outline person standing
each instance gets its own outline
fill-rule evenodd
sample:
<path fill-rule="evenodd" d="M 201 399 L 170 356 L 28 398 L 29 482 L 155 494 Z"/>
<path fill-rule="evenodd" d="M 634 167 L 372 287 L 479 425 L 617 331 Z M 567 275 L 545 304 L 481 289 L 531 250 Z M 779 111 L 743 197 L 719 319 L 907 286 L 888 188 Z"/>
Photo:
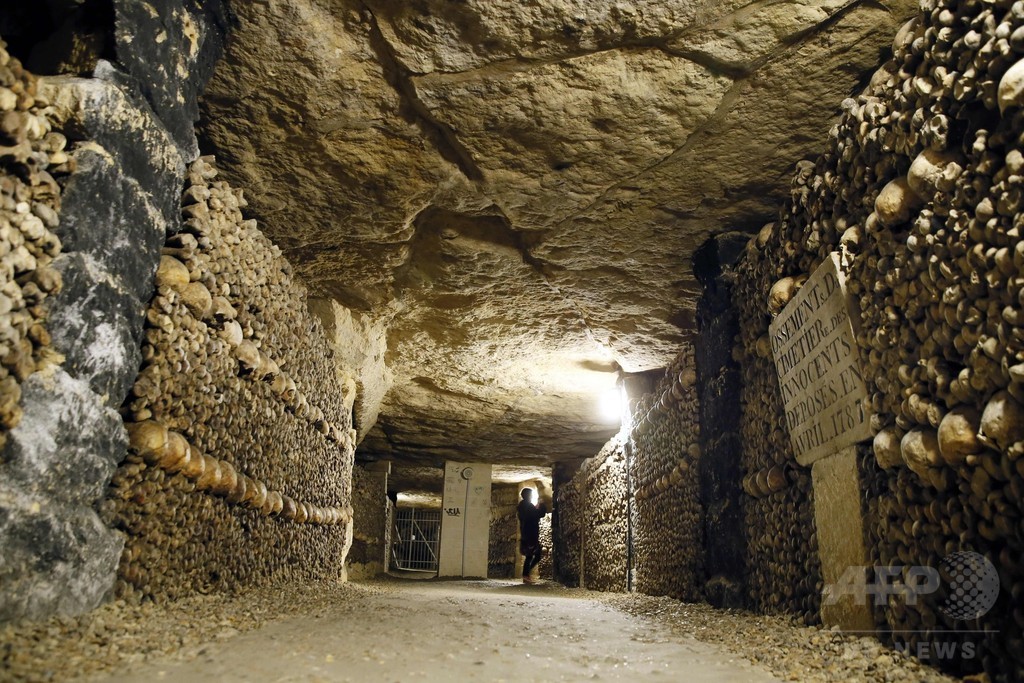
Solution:
<path fill-rule="evenodd" d="M 520 552 L 524 556 L 523 573 L 523 584 L 529 584 L 536 583 L 532 575 L 533 570 L 541 560 L 543 553 L 539 536 L 540 532 L 539 527 L 540 521 L 549 511 L 545 502 L 538 505 L 533 502 L 536 494 L 533 488 L 526 487 L 521 492 L 522 499 L 518 505 L 517 512 L 520 529 Z"/>

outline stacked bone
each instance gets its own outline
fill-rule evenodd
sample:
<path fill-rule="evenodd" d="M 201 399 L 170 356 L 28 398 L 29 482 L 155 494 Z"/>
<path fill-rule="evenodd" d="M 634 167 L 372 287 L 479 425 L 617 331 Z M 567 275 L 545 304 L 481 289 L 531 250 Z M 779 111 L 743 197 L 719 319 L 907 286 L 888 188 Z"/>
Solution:
<path fill-rule="evenodd" d="M 554 578 L 553 561 L 553 554 L 550 552 L 553 546 L 553 529 L 552 516 L 549 514 L 540 520 L 539 527 L 539 538 L 543 553 L 541 560 L 537 566 L 537 574 L 540 578 L 550 580 Z"/>
<path fill-rule="evenodd" d="M 832 131 L 826 153 L 814 164 L 802 164 L 794 185 L 793 200 L 783 211 L 780 224 L 751 243 L 746 275 L 752 281 L 740 299 L 764 301 L 773 283 L 780 302 L 791 288 L 781 276 L 807 274 L 830 250 L 842 251 L 850 274 L 850 289 L 859 302 L 861 320 L 858 343 L 874 410 L 874 461 L 863 464 L 866 487 L 884 499 L 869 503 L 872 549 L 881 564 L 938 566 L 948 553 L 961 550 L 980 552 L 1000 571 L 1001 597 L 979 624 L 1001 632 L 985 638 L 981 659 L 988 671 L 1013 679 L 1024 677 L 1024 611 L 1019 607 L 1024 591 L 1021 568 L 1024 546 L 1021 503 L 1024 498 L 1024 247 L 1020 236 L 1024 158 L 1024 4 L 940 1 L 922 2 L 922 14 L 904 27 L 893 42 L 893 59 L 876 73 L 864 95 L 844 102 L 842 120 Z M 889 630 L 919 632 L 907 637 L 913 642 L 935 640 L 935 631 L 966 628 L 937 608 L 944 596 L 935 593 L 913 607 L 887 605 L 882 611 Z M 774 372 L 757 358 L 765 347 L 766 312 L 754 306 L 744 314 L 758 329 L 744 334 L 748 384 Z M 749 424 L 748 444 L 764 441 L 763 427 Z M 765 401 L 770 388 L 751 390 L 749 406 Z M 778 412 L 751 418 L 778 422 Z M 752 461 L 750 473 L 766 467 L 768 462 Z"/>
<path fill-rule="evenodd" d="M 584 507 L 582 477 L 575 476 L 565 482 L 556 476 L 555 483 L 555 507 L 557 514 L 555 521 L 556 527 L 553 531 L 558 541 L 553 547 L 554 564 L 556 568 L 556 579 L 565 585 L 571 587 L 581 586 L 582 570 L 581 560 L 583 537 L 583 521 Z"/>
<path fill-rule="evenodd" d="M 157 275 L 157 291 L 147 311 L 143 367 L 123 410 L 131 438 L 131 454 L 116 474 L 101 510 L 110 524 L 127 532 L 118 585 L 121 596 L 173 598 L 194 590 L 208 590 L 341 574 L 349 519 L 353 441 L 337 367 L 322 328 L 306 309 L 304 288 L 292 279 L 290 267 L 277 250 L 240 211 L 246 204 L 240 192 L 217 180 L 211 160 L 203 157 L 190 167 L 183 197 L 184 231 L 169 237 Z"/>
<path fill-rule="evenodd" d="M 352 469 L 352 489 L 351 500 L 353 525 L 352 536 L 352 544 L 346 559 L 349 579 L 358 579 L 371 577 L 387 569 L 384 564 L 388 556 L 388 548 L 389 530 L 387 524 L 388 517 L 387 474 L 379 471 L 371 471 L 362 466 L 354 465 Z"/>
<path fill-rule="evenodd" d="M 761 611 L 770 613 L 787 612 L 800 615 L 807 624 L 818 621 L 821 584 L 810 477 L 810 470 L 796 466 L 781 403 L 776 373 L 767 339 L 769 315 L 766 300 L 772 280 L 780 275 L 785 257 L 769 237 L 775 226 L 767 226 L 755 240 L 759 251 L 751 251 L 740 268 L 741 278 L 734 293 L 740 318 L 743 377 L 742 398 L 742 418 L 744 514 L 747 531 L 747 585 L 751 602 Z M 756 261 L 750 257 L 754 252 L 762 257 Z M 775 313 L 782 308 L 774 303 Z"/>
<path fill-rule="evenodd" d="M 738 269 L 740 276 L 733 293 L 742 329 L 736 352 L 742 365 L 741 419 L 744 513 L 747 535 L 747 585 L 751 603 L 764 613 L 788 612 L 799 615 L 807 624 L 819 621 L 821 581 L 816 538 L 810 471 L 796 466 L 786 425 L 768 333 L 771 316 L 778 313 L 797 291 L 814 265 L 803 250 L 807 243 L 818 248 L 823 229 L 820 221 L 811 226 L 803 215 L 787 204 L 778 223 L 768 224 L 753 238 Z M 802 162 L 795 177 L 793 203 L 799 204 L 814 165 Z M 804 230 L 819 237 L 800 241 Z"/>
<path fill-rule="evenodd" d="M 627 523 L 628 517 L 625 448 L 617 437 L 606 444 L 596 457 L 586 460 L 577 475 L 583 484 L 583 525 L 585 537 L 583 549 L 584 586 L 588 589 L 606 591 L 625 591 L 627 587 Z"/>
<path fill-rule="evenodd" d="M 697 600 L 701 597 L 703 520 L 697 476 L 697 460 L 700 456 L 698 410 L 694 353 L 688 345 L 681 351 L 653 392 L 640 400 L 631 437 L 633 444 L 630 479 L 634 497 L 633 512 L 633 549 L 636 591 L 654 595 L 666 595 L 682 599 Z"/>
<path fill-rule="evenodd" d="M 48 296 L 58 292 L 62 284 L 60 274 L 50 265 L 61 249 L 60 241 L 53 231 L 57 228 L 61 189 L 53 177 L 69 172 L 71 163 L 65 151 L 66 137 L 52 130 L 45 102 L 39 99 L 35 78 L 23 69 L 19 61 L 8 54 L 4 43 L 0 40 L 0 450 L 6 442 L 6 432 L 18 425 L 21 419 L 21 382 L 51 359 L 49 335 L 46 328 L 45 302 Z"/>
<path fill-rule="evenodd" d="M 494 578 L 510 578 L 515 575 L 516 565 L 520 558 L 518 544 L 518 526 L 517 507 L 520 497 L 518 484 L 494 485 L 491 492 L 491 513 L 489 529 L 488 576 Z"/>

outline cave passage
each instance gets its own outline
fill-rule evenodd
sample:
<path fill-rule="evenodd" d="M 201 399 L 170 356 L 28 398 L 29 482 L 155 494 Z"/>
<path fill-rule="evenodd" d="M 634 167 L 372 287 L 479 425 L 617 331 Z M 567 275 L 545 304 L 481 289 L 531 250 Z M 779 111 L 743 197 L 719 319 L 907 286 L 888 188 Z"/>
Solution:
<path fill-rule="evenodd" d="M 1024 682 L 1024 0 L 783 1 L 649 0 L 22 0 L 0 3 L 0 681 L 122 680 L 615 680 Z"/>

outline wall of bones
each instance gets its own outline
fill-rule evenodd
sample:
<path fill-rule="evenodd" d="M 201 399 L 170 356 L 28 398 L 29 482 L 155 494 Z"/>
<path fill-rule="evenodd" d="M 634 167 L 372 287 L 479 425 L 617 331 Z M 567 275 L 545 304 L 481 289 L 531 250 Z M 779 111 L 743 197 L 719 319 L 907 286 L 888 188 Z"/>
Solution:
<path fill-rule="evenodd" d="M 820 620 L 823 583 L 811 470 L 796 464 L 767 330 L 823 260 L 838 251 L 857 318 L 856 353 L 869 394 L 872 438 L 858 449 L 859 488 L 870 565 L 941 568 L 944 587 L 913 602 L 892 599 L 872 610 L 882 638 L 913 647 L 944 638 L 977 645 L 978 657 L 947 663 L 963 671 L 983 668 L 998 679 L 1024 680 L 1024 242 L 1024 2 L 921 0 L 921 14 L 901 29 L 884 64 L 860 93 L 847 99 L 818 159 L 797 162 L 790 195 L 777 216 L 710 280 L 724 308 L 698 314 L 698 337 L 631 402 L 628 427 L 591 459 L 555 467 L 555 512 L 547 528 L 554 551 L 541 568 L 568 584 L 603 590 L 632 590 L 689 600 L 734 598 L 760 611 L 793 614 L 809 624 Z M 194 130 L 199 94 L 221 51 L 226 19 L 220 2 L 144 4 L 114 1 L 117 23 L 102 55 L 78 54 L 74 74 L 34 77 L 0 43 L 0 548 L 0 620 L 87 611 L 109 596 L 151 599 L 342 574 L 353 533 L 353 506 L 385 521 L 355 529 L 359 565 L 369 573 L 390 533 L 383 479 L 353 467 L 352 387 L 288 263 L 245 214 L 244 193 L 219 179 L 214 159 L 200 156 Z M 516 571 L 515 487 L 495 487 L 489 564 L 498 575 Z M 956 609 L 955 575 L 964 552 L 980 558 L 995 601 L 976 614 Z M 166 40 L 141 47 L 132 38 L 161 31 Z"/>
<path fill-rule="evenodd" d="M 158 8 L 120 1 L 113 3 L 117 21 L 103 54 L 76 54 L 73 73 L 91 73 L 90 78 L 55 74 L 37 78 L 0 47 L 0 499 L 0 621 L 86 611 L 108 597 L 166 599 L 197 592 L 342 574 L 351 534 L 352 398 L 320 324 L 306 309 L 305 293 L 279 252 L 245 216 L 242 192 L 220 181 L 212 158 L 200 158 L 194 130 L 199 94 L 220 54 L 228 19 L 222 3 L 161 2 Z M 140 47 L 133 36 L 159 34 L 165 39 Z"/>
<path fill-rule="evenodd" d="M 868 548 L 875 564 L 951 568 L 946 558 L 962 550 L 981 554 L 998 574 L 1000 590 L 992 609 L 975 621 L 952 613 L 945 590 L 925 596 L 914 606 L 895 599 L 875 610 L 876 620 L 900 642 L 935 642 L 943 631 L 991 630 L 986 635 L 963 634 L 980 646 L 977 660 L 986 670 L 1017 680 L 1024 674 L 1022 590 L 1024 459 L 1018 457 L 1024 447 L 1024 323 L 1021 183 L 1024 145 L 1024 13 L 1018 3 L 956 3 L 929 1 L 894 39 L 893 58 L 876 73 L 864 93 L 843 103 L 843 113 L 819 159 L 798 165 L 790 202 L 751 244 L 741 266 L 744 286 L 736 299 L 744 317 L 745 443 L 773 442 L 771 453 L 784 453 L 783 437 L 763 426 L 780 418 L 765 336 L 769 320 L 797 290 L 803 280 L 831 251 L 841 252 L 860 319 L 857 346 L 871 399 L 873 443 L 862 451 L 860 463 Z M 748 488 L 758 497 L 778 486 L 801 486 L 805 475 L 788 462 L 754 457 Z"/>
<path fill-rule="evenodd" d="M 760 611 L 796 613 L 809 623 L 819 620 L 821 577 L 810 470 L 794 462 L 767 328 L 827 255 L 839 251 L 859 317 L 856 349 L 870 395 L 873 441 L 861 445 L 859 463 L 865 539 L 872 565 L 938 568 L 946 583 L 914 604 L 892 599 L 873 610 L 883 638 L 912 647 L 950 637 L 976 645 L 978 657 L 943 664 L 963 670 L 982 668 L 1008 681 L 1024 678 L 1022 590 L 1024 467 L 1024 254 L 1021 239 L 1024 154 L 1024 13 L 1018 3 L 955 3 L 926 0 L 918 17 L 904 26 L 894 40 L 892 58 L 877 71 L 863 92 L 842 102 L 842 113 L 817 160 L 798 162 L 790 197 L 777 218 L 752 239 L 733 271 L 733 298 L 741 329 L 733 356 L 741 364 L 741 449 L 747 601 Z M 663 557 L 691 557 L 694 565 L 676 569 L 676 587 L 644 573 L 644 502 L 687 490 L 687 417 L 670 423 L 671 409 L 634 425 L 630 490 L 611 499 L 633 496 L 636 588 L 690 597 L 702 541 L 684 512 L 696 496 L 684 492 L 669 525 L 679 529 Z M 958 552 L 975 552 L 987 560 L 985 575 L 998 574 L 998 595 L 992 608 L 972 620 L 950 608 Z M 567 513 L 583 499 L 588 472 L 607 460 L 607 448 L 560 488 L 562 541 L 587 545 L 586 531 Z M 574 554 L 562 549 L 562 568 L 573 577 L 581 573 Z M 641 415 L 663 402 L 656 392 L 640 402 Z M 659 439 L 680 462 L 657 458 Z"/>
<path fill-rule="evenodd" d="M 388 569 L 391 547 L 392 529 L 394 521 L 394 504 L 387 495 L 387 473 L 356 464 L 352 466 L 351 493 L 352 520 L 353 524 L 352 543 L 346 558 L 347 577 L 356 580 L 377 576 Z"/>
<path fill-rule="evenodd" d="M 515 575 L 517 563 L 522 563 L 522 557 L 519 553 L 519 539 L 517 507 L 520 500 L 519 487 L 515 483 L 506 485 L 492 485 L 489 533 L 488 568 L 488 576 L 494 578 L 510 578 Z"/>
<path fill-rule="evenodd" d="M 46 77 L 34 77 L 4 48 L 0 48 L 0 252 L 3 264 L 0 324 L 2 376 L 0 446 L 0 617 L 3 621 L 89 611 L 113 591 L 124 537 L 104 523 L 97 511 L 114 471 L 126 455 L 128 438 L 119 410 L 139 371 L 145 312 L 165 236 L 180 231 L 182 186 L 187 164 L 199 154 L 192 123 L 198 110 L 196 97 L 219 55 L 223 37 L 222 5 L 215 1 L 189 11 L 179 2 L 162 3 L 155 13 L 136 3 L 115 2 L 118 27 L 103 39 L 104 57 L 85 49 L 66 73 L 92 73 L 90 77 L 64 76 L 59 66 Z M 136 33 L 154 34 L 162 29 L 167 39 L 145 47 L 131 42 Z"/>
<path fill-rule="evenodd" d="M 693 348 L 684 349 L 658 382 L 653 392 L 643 395 L 631 410 L 634 422 L 629 433 L 616 436 L 596 457 L 586 461 L 568 480 L 556 477 L 556 499 L 560 547 L 556 560 L 556 570 L 563 580 L 599 590 L 626 590 L 631 567 L 634 589 L 649 594 L 697 600 L 702 592 L 702 553 L 703 521 L 699 499 L 696 463 L 700 457 Z"/>
<path fill-rule="evenodd" d="M 553 568 L 557 579 L 570 585 L 605 591 L 623 591 L 627 589 L 627 547 L 626 464 L 624 448 L 615 438 L 606 445 L 598 455 L 584 462 L 570 478 L 556 476 L 554 533 L 559 541 L 555 542 Z"/>
<path fill-rule="evenodd" d="M 124 409 L 130 440 L 130 455 L 115 474 L 108 496 L 101 507 L 106 522 L 127 535 L 119 572 L 119 593 L 175 597 L 199 585 L 207 590 L 263 583 L 275 578 L 295 579 L 338 575 L 345 553 L 351 515 L 351 484 L 355 439 L 338 369 L 320 323 L 305 307 L 305 289 L 292 278 L 290 266 L 251 220 L 243 219 L 244 196 L 217 177 L 213 160 L 203 156 L 190 166 L 183 198 L 184 230 L 168 238 L 156 275 L 157 290 L 147 309 L 143 364 Z"/>

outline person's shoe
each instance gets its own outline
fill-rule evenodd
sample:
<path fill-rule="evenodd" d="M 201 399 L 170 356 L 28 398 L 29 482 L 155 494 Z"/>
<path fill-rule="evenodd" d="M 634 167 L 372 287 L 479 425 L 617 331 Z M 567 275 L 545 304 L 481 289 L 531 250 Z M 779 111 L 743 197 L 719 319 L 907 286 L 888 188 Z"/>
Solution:
<path fill-rule="evenodd" d="M 532 577 L 528 575 L 524 575 L 522 579 L 523 584 L 527 585 L 531 585 L 535 583 L 535 581 Z"/>

